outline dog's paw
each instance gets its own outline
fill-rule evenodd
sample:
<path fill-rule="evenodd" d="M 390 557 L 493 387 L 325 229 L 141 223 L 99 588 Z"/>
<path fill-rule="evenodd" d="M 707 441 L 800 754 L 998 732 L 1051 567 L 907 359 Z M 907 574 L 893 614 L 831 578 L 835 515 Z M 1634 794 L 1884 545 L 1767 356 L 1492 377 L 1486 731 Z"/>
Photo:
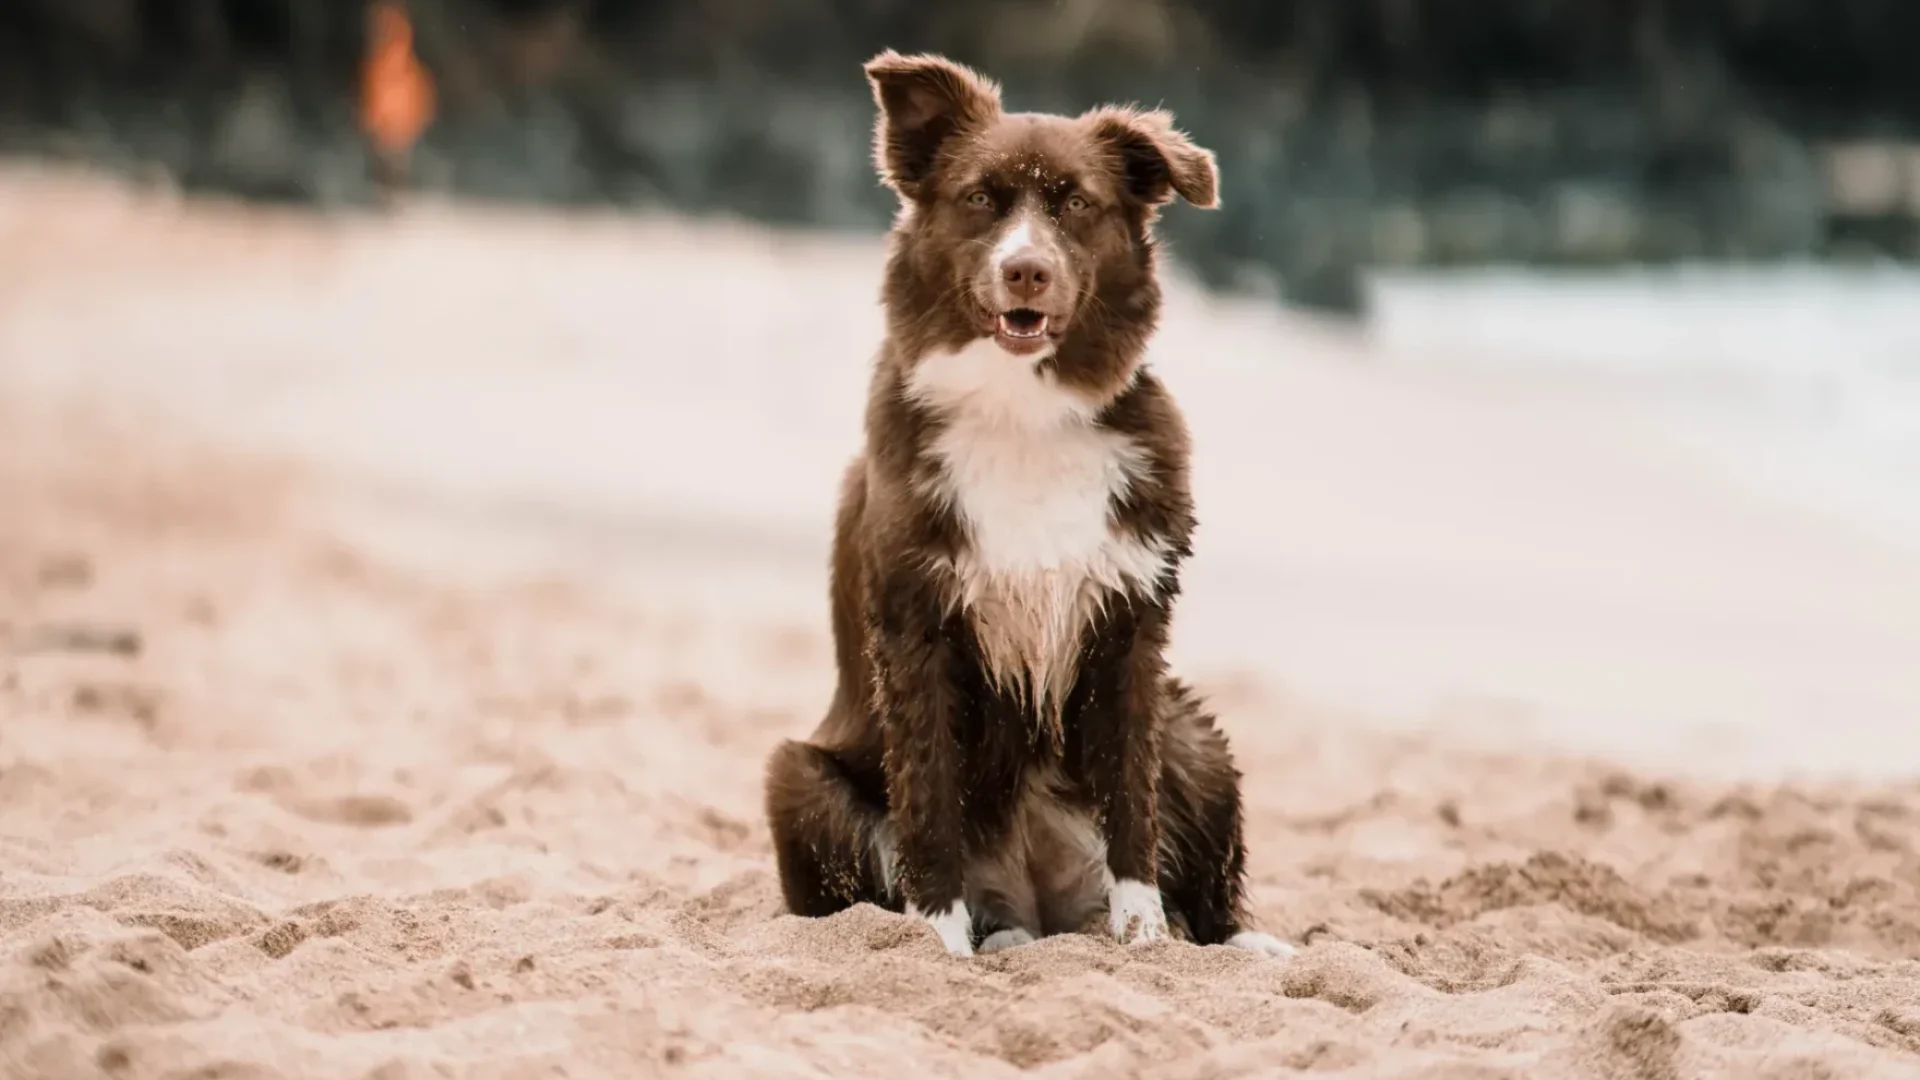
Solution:
<path fill-rule="evenodd" d="M 1033 934 L 1023 929 L 1010 928 L 997 931 L 984 939 L 979 948 L 980 954 L 989 954 L 1030 944 L 1036 940 Z"/>
<path fill-rule="evenodd" d="M 1298 951 L 1296 947 L 1266 933 L 1248 930 L 1242 930 L 1228 939 L 1225 945 L 1276 959 L 1285 959 L 1293 957 Z"/>
<path fill-rule="evenodd" d="M 950 954 L 959 957 L 966 957 L 974 955 L 971 937 L 972 927 L 972 918 L 964 901 L 955 901 L 946 911 L 935 913 L 921 912 L 911 904 L 907 905 L 907 914 L 924 921 L 933 929 Z"/>
<path fill-rule="evenodd" d="M 1134 880 L 1124 879 L 1114 883 L 1109 892 L 1109 928 L 1114 938 L 1122 944 L 1139 944 L 1168 939 L 1169 931 L 1162 895 L 1158 887 Z"/>

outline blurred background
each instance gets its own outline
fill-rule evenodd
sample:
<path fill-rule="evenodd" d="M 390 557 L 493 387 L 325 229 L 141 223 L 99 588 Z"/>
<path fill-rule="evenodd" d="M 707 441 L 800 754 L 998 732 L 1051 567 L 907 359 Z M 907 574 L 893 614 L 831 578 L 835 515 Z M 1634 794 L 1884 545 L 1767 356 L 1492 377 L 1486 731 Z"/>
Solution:
<path fill-rule="evenodd" d="M 882 47 L 946 52 L 1000 76 L 1015 107 L 1073 111 L 1099 99 L 1137 100 L 1168 105 L 1223 162 L 1226 209 L 1169 222 L 1182 256 L 1209 286 L 1277 287 L 1288 300 L 1349 313 L 1364 307 L 1363 269 L 1512 263 L 1584 267 L 1700 260 L 1911 258 L 1920 249 L 1920 71 L 1910 61 L 1920 10 L 1901 0 L 1509 0 L 1462 6 L 1426 0 L 985 0 L 972 4 L 891 0 L 406 0 L 416 50 L 436 89 L 434 118 L 419 142 L 414 180 L 423 189 L 544 204 L 658 207 L 829 229 L 880 230 L 890 210 L 867 165 L 869 99 L 856 65 Z M 368 201 L 371 191 L 359 123 L 366 62 L 377 31 L 363 3 L 338 0 L 8 0 L 0 6 L 0 148 L 88 162 L 140 177 L 324 208 Z"/>
<path fill-rule="evenodd" d="M 1676 721 L 1646 728 L 1724 748 L 1725 733 L 1842 714 L 1875 732 L 1920 706 L 1920 602 L 1906 589 L 1920 544 L 1920 72 L 1920 7 L 1907 0 L 977 0 L 962 4 L 884 0 L 0 0 L 0 375 L 187 406 L 193 417 L 379 477 L 398 505 L 484 505 L 599 537 L 582 566 L 645 554 L 704 602 L 745 589 L 814 620 L 835 477 L 859 439 L 859 397 L 877 337 L 878 240 L 893 210 L 868 161 L 873 104 L 858 65 L 881 48 L 943 51 L 1000 79 L 1012 108 L 1073 111 L 1116 98 L 1166 106 L 1221 162 L 1224 208 L 1167 212 L 1175 300 L 1155 356 L 1194 416 L 1206 523 L 1184 631 L 1194 656 L 1391 711 L 1535 709 L 1583 718 L 1596 738 L 1626 708 Z M 1870 738 L 1836 758 L 1873 758 Z"/>

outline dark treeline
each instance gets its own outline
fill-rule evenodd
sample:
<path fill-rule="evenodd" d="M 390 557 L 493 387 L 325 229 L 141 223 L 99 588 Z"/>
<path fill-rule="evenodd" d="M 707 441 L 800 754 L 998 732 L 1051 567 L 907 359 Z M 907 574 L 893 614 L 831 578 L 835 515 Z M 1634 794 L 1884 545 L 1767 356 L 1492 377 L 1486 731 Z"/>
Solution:
<path fill-rule="evenodd" d="M 1163 103 L 1222 157 L 1225 210 L 1173 213 L 1168 226 L 1179 254 L 1216 285 L 1264 276 L 1306 302 L 1351 305 L 1356 266 L 1514 261 L 1555 264 L 1915 251 L 1920 168 L 1910 165 L 1903 194 L 1850 203 L 1826 150 L 1832 142 L 1898 147 L 1920 135 L 1920 3 L 1910 0 L 954 0 L 408 0 L 421 56 L 437 80 L 442 113 L 420 148 L 418 182 L 484 197 L 652 205 L 833 227 L 878 228 L 890 210 L 865 161 L 871 107 L 856 65 L 882 46 L 945 51 L 1000 76 L 1015 107 L 1073 109 L 1110 98 Z M 367 31 L 359 0 L 0 0 L 0 148 L 78 157 L 205 188 L 326 203 L 359 202 L 370 191 L 353 102 Z"/>

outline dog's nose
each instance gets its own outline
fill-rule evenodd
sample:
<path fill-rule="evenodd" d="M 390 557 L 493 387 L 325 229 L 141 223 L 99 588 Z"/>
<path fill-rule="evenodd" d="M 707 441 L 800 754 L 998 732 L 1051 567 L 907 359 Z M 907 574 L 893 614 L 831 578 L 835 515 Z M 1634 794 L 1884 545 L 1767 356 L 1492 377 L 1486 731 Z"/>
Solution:
<path fill-rule="evenodd" d="M 1025 252 L 1008 259 L 1002 265 L 1003 280 L 1009 291 L 1017 298 L 1030 301 L 1038 298 L 1047 291 L 1055 275 L 1055 268 L 1050 258 L 1035 252 Z"/>

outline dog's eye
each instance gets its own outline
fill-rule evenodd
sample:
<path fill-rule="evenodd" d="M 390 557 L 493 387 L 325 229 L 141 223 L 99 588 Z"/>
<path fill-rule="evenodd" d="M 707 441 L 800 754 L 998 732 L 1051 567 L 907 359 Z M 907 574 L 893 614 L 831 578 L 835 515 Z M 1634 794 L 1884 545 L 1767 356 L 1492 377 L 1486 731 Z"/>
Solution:
<path fill-rule="evenodd" d="M 1071 213 L 1078 213 L 1091 209 L 1091 203 L 1081 195 L 1075 194 L 1067 199 L 1065 205 L 1066 210 Z"/>
<path fill-rule="evenodd" d="M 975 190 L 968 195 L 966 199 L 967 205 L 974 208 L 990 208 L 992 204 L 991 197 L 983 190 Z"/>

